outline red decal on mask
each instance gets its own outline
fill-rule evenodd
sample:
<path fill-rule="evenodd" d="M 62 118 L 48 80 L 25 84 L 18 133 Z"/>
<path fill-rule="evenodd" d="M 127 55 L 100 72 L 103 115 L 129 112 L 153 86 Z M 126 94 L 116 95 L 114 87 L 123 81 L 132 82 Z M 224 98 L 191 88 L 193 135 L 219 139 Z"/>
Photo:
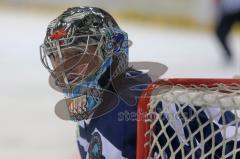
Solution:
<path fill-rule="evenodd" d="M 65 28 L 60 28 L 60 29 L 56 31 L 51 35 L 50 36 L 51 39 L 54 40 L 58 40 L 66 36 L 68 34 L 65 32 Z"/>

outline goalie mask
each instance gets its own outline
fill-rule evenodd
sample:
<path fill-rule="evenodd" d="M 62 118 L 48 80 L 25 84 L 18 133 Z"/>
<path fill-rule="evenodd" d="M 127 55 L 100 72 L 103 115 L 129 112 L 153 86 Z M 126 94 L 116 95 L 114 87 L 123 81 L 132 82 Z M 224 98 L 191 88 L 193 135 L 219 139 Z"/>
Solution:
<path fill-rule="evenodd" d="M 99 81 L 113 63 L 113 58 L 118 60 L 117 68 L 111 69 L 109 79 L 107 79 L 107 83 L 109 84 L 111 80 L 126 70 L 128 66 L 128 41 L 127 34 L 121 30 L 115 20 L 106 12 L 100 8 L 84 7 L 76 7 L 74 8 L 70 8 L 57 18 L 50 23 L 47 29 L 47 33 L 44 42 L 40 47 L 41 60 L 43 64 L 49 71 L 55 80 L 55 84 L 63 89 L 67 96 L 67 105 L 74 120 L 87 119 L 92 114 L 94 110 L 101 102 L 103 89 L 106 84 L 102 85 Z"/>

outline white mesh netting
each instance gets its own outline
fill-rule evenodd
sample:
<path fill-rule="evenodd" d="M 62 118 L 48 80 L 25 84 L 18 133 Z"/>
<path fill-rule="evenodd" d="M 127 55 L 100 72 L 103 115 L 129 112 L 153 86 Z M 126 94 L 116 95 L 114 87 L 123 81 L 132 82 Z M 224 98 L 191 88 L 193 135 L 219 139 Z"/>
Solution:
<path fill-rule="evenodd" d="M 240 158 L 240 89 L 240 85 L 236 84 L 227 84 L 199 85 L 191 85 L 185 86 L 178 84 L 180 85 L 158 85 L 153 89 L 148 107 L 147 119 L 145 122 L 149 123 L 150 129 L 144 134 L 149 137 L 149 141 L 145 143 L 144 147 L 149 149 L 148 158 L 165 159 L 196 159 L 200 158 L 207 159 L 217 159 L 221 158 L 228 159 L 233 159 Z"/>

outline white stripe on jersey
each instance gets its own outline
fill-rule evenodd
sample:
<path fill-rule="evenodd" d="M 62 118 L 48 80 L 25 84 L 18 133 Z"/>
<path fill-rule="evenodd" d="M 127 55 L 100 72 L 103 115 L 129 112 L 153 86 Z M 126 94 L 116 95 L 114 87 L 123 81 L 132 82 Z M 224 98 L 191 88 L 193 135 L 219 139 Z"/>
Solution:
<path fill-rule="evenodd" d="M 85 128 L 85 126 L 84 121 L 79 121 L 78 124 L 80 127 Z"/>
<path fill-rule="evenodd" d="M 165 108 L 168 110 L 163 113 L 165 117 L 169 120 L 171 127 L 176 131 L 177 135 L 177 136 L 182 143 L 187 144 L 186 138 L 185 135 L 183 128 L 183 125 L 181 120 L 177 114 L 178 114 L 177 110 L 176 109 L 175 103 L 168 103 L 163 101 L 162 104 L 164 108 L 165 106 L 164 110 Z M 171 118 L 173 119 L 168 119 Z"/>
<path fill-rule="evenodd" d="M 122 155 L 122 152 L 118 149 L 109 141 L 103 136 L 99 130 L 95 128 L 94 132 L 92 134 L 95 132 L 98 132 L 100 134 L 102 142 L 102 152 L 103 156 L 107 159 L 126 159 L 128 158 L 124 158 Z"/>
<path fill-rule="evenodd" d="M 122 156 L 122 152 L 118 149 L 109 141 L 101 134 L 99 130 L 95 128 L 95 129 L 92 134 L 95 134 L 93 133 L 98 132 L 100 134 L 102 143 L 102 155 L 107 159 L 128 159 Z M 86 140 L 79 136 L 78 139 L 78 140 L 80 144 L 84 149 L 86 153 L 87 151 L 86 159 L 89 159 L 89 155 L 88 150 L 90 143 Z M 79 125 L 84 127 L 84 122 L 79 122 Z"/>
<path fill-rule="evenodd" d="M 88 141 L 79 136 L 77 140 L 79 141 L 80 145 L 84 147 L 85 152 L 89 151 L 88 150 L 89 144 L 89 142 L 86 142 Z"/>

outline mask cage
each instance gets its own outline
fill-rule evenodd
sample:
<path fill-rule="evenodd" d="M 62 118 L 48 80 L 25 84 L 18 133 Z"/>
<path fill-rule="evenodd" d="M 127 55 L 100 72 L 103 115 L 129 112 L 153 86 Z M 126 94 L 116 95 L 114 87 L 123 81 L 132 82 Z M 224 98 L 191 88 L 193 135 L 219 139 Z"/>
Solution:
<path fill-rule="evenodd" d="M 103 63 L 104 61 L 104 57 L 102 49 L 103 43 L 103 36 L 100 34 L 93 34 L 95 35 L 90 35 L 74 36 L 70 38 L 65 38 L 57 40 L 51 41 L 46 42 L 40 46 L 40 54 L 41 60 L 43 64 L 49 71 L 56 80 L 56 84 L 60 86 L 69 85 L 73 85 L 82 80 L 96 73 Z"/>

